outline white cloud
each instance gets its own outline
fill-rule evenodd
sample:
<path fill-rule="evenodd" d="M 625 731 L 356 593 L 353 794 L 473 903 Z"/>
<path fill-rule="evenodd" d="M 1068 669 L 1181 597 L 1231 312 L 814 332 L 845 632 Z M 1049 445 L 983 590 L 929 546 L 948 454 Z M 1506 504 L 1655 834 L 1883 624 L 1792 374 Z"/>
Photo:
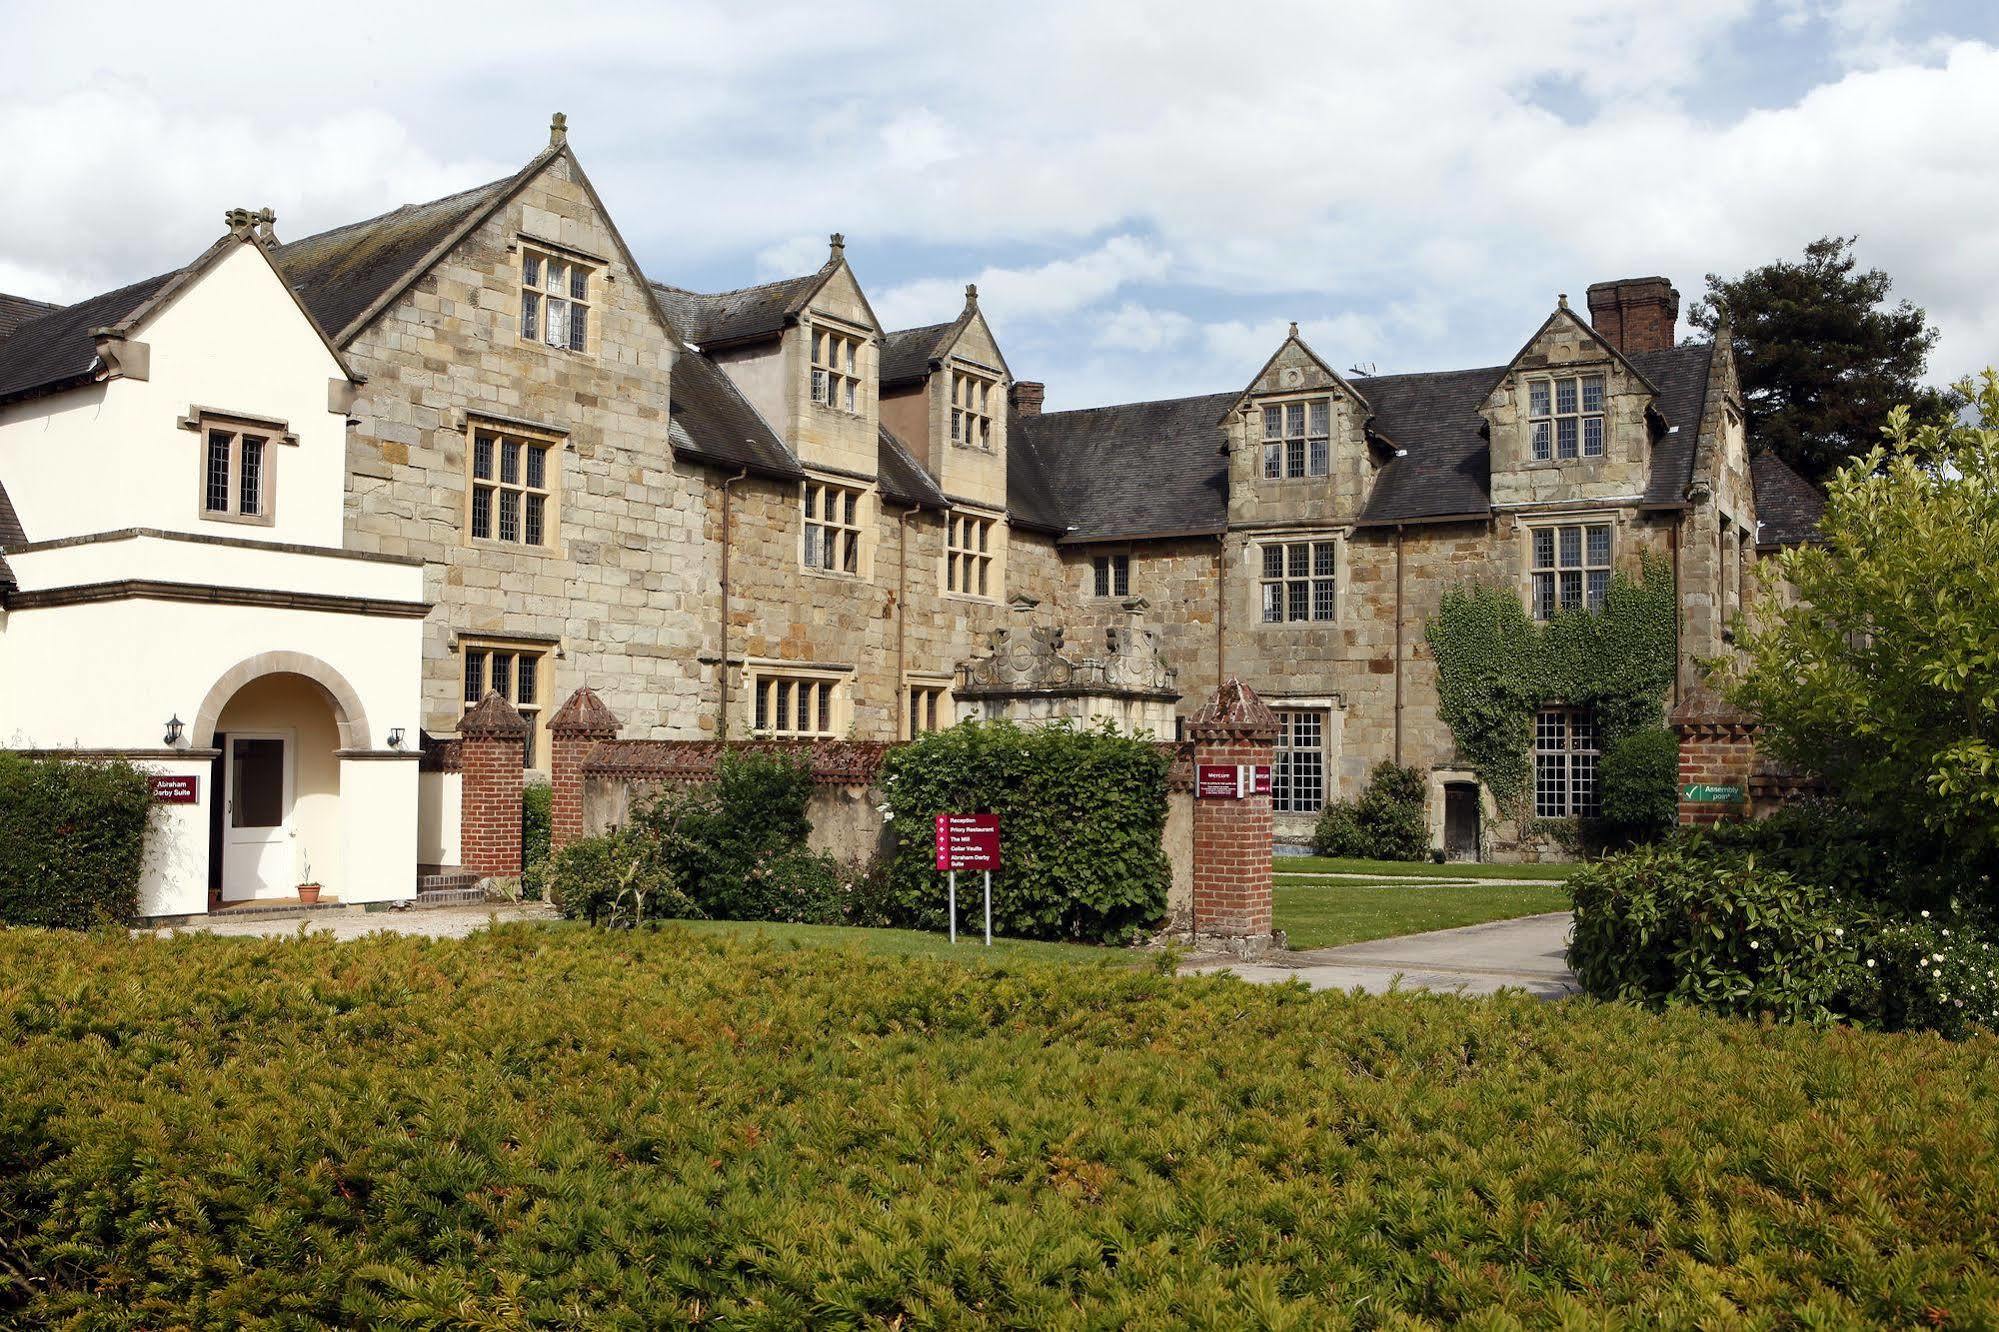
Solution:
<path fill-rule="evenodd" d="M 1156 0 L 1140 18 L 1116 0 L 1032 0 L 981 20 L 957 9 L 850 0 L 830 26 L 821 5 L 614 0 L 584 24 L 547 24 L 544 10 L 514 0 L 472 26 L 444 9 L 353 0 L 342 24 L 313 26 L 310 61 L 285 23 L 242 24 L 236 10 L 128 5 L 11 8 L 9 38 L 26 53 L 0 103 L 14 205 L 0 250 L 0 288 L 72 297 L 179 263 L 213 237 L 227 206 L 272 204 L 288 237 L 499 176 L 540 148 L 548 111 L 569 111 L 572 140 L 640 258 L 665 281 L 721 273 L 729 286 L 817 267 L 835 229 L 891 327 L 950 318 L 973 280 L 1018 372 L 1050 380 L 1051 399 L 1223 388 L 1256 369 L 1294 314 L 1329 361 L 1378 361 L 1383 371 L 1490 362 L 1512 352 L 1562 291 L 1623 274 L 1665 272 L 1694 300 L 1703 276 L 1795 254 L 1818 234 L 1860 232 L 1862 261 L 1882 265 L 1943 327 L 1939 373 L 1980 365 L 1999 343 L 1999 174 L 1999 53 L 1895 0 L 1596 0 L 1561 8 L 1520 0 L 1410 0 L 1394 6 Z M 1794 42 L 1830 48 L 1842 76 L 1775 108 L 1743 112 L 1765 89 L 1715 87 L 1714 72 L 1758 15 L 1792 24 Z M 1542 105 L 1550 88 L 1575 94 L 1561 116 Z"/>

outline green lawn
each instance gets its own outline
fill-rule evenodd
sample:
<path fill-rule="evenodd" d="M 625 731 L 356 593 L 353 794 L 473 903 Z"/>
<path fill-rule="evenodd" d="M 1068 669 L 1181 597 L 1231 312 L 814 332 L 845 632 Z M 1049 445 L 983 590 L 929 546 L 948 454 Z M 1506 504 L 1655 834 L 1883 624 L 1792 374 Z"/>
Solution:
<path fill-rule="evenodd" d="M 1520 864 L 1400 862 L 1306 856 L 1274 858 L 1275 871 L 1279 875 L 1318 872 L 1356 873 L 1378 878 L 1530 879 L 1560 882 L 1584 867 L 1578 864 Z"/>
<path fill-rule="evenodd" d="M 1500 885 L 1456 885 L 1420 882 L 1408 878 L 1387 882 L 1295 879 L 1278 876 L 1274 892 L 1273 924 L 1287 933 L 1292 949 L 1318 948 L 1569 909 L 1570 899 L 1560 884 Z"/>
<path fill-rule="evenodd" d="M 984 945 L 982 933 L 962 930 L 954 946 L 946 935 L 922 931 L 730 921 L 687 920 L 674 922 L 666 927 L 704 935 L 750 935 L 793 946 L 843 948 L 896 957 L 934 957 L 975 964 L 1031 960 L 1069 963 L 1131 965 L 1143 956 L 1130 950 L 1070 944 L 996 938 L 989 949 Z"/>
<path fill-rule="evenodd" d="M 7 1327 L 762 1328 L 1994 1326 L 1999 1312 L 1999 1044 L 1777 1026 L 1594 1002 L 1351 994 L 1021 959 L 989 968 L 851 949 L 792 947 L 753 931 L 596 931 L 512 924 L 462 939 L 143 938 L 0 929 L 0 1318 Z"/>

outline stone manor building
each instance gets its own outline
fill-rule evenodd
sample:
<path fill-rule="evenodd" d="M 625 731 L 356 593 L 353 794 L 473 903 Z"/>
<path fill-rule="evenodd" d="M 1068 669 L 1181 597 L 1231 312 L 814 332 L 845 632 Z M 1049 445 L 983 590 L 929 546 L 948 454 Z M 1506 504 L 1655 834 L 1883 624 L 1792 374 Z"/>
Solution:
<path fill-rule="evenodd" d="M 1749 456 L 1728 347 L 1675 342 L 1679 295 L 1664 277 L 1592 283 L 1582 306 L 1522 312 L 1520 349 L 1481 368 L 1345 376 L 1292 330 L 1262 366 L 1214 367 L 1225 392 L 1044 413 L 1041 382 L 1015 374 L 972 290 L 924 328 L 884 329 L 837 234 L 816 271 L 733 291 L 698 293 L 638 264 L 555 120 L 547 148 L 506 179 L 312 236 L 285 241 L 268 214 L 252 215 L 257 241 L 348 378 L 339 546 L 354 555 L 422 566 L 420 697 L 404 724 L 425 747 L 446 747 L 467 708 L 497 691 L 531 722 L 527 764 L 546 768 L 549 714 L 577 686 L 590 685 L 635 738 L 906 737 L 969 717 L 1102 716 L 1170 739 L 1225 675 L 1244 679 L 1279 712 L 1276 836 L 1302 841 L 1324 801 L 1354 795 L 1383 758 L 1429 773 L 1434 840 L 1457 856 L 1531 854 L 1539 850 L 1461 762 L 1439 711 L 1424 627 L 1448 585 L 1475 579 L 1513 587 L 1534 616 L 1599 602 L 1613 573 L 1657 555 L 1678 577 L 1681 687 L 1728 646 L 1764 553 L 1812 535 L 1817 497 L 1777 460 Z M 0 550 L 14 552 L 75 528 L 39 482 L 38 433 L 7 428 L 129 370 L 100 339 L 174 274 L 64 308 L 0 295 L 0 487 Z M 1595 800 L 1592 719 L 1551 699 L 1537 732 L 1537 816 L 1581 816 Z M 187 531 L 253 542 L 293 502 L 280 449 L 261 515 L 204 509 L 202 458 L 186 459 Z M 418 861 L 454 864 L 451 821 L 426 810 Z"/>

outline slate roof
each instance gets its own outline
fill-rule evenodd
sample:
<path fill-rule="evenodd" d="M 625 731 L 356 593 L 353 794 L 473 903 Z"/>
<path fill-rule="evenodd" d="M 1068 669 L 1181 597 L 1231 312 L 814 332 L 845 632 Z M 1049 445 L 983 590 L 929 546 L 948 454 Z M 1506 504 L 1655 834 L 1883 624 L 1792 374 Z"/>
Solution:
<path fill-rule="evenodd" d="M 316 320 L 335 342 L 344 342 L 354 321 L 380 299 L 406 282 L 418 264 L 457 230 L 498 202 L 528 171 L 540 168 L 547 154 L 542 154 L 523 172 L 436 200 L 401 207 L 384 214 L 280 245 L 273 257 Z"/>
<path fill-rule="evenodd" d="M 743 468 L 783 479 L 796 479 L 805 473 L 770 423 L 747 401 L 722 369 L 700 353 L 683 351 L 676 360 L 670 381 L 670 442 L 677 453 L 698 461 L 730 468 Z"/>
<path fill-rule="evenodd" d="M 1056 498 L 1049 474 L 1031 432 L 1020 428 L 1023 421 L 1037 418 L 1015 415 L 1008 421 L 1007 512 L 1012 525 L 1034 529 L 1060 536 L 1067 532 L 1068 527 Z"/>
<path fill-rule="evenodd" d="M 878 484 L 882 496 L 892 502 L 908 506 L 942 509 L 948 506 L 948 499 L 924 468 L 896 435 L 885 425 L 879 427 Z"/>
<path fill-rule="evenodd" d="M 0 346 L 0 400 L 87 379 L 97 366 L 94 331 L 120 323 L 182 272 L 178 269 L 48 312 L 19 326 Z"/>
<path fill-rule="evenodd" d="M 1379 471 L 1362 522 L 1373 524 L 1486 512 L 1489 508 L 1490 452 L 1478 408 L 1506 366 L 1471 370 L 1370 377 L 1359 383 L 1375 410 L 1371 429 L 1406 454 L 1392 460 Z M 1669 425 L 1680 428 L 1655 438 L 1645 503 L 1680 503 L 1692 478 L 1693 454 L 1703 414 L 1712 347 L 1700 344 L 1630 354 L 1628 359 L 1660 392 L 1654 407 Z"/>
<path fill-rule="evenodd" d="M 1777 455 L 1765 452 L 1754 455 L 1751 460 L 1751 474 L 1758 525 L 1757 540 L 1758 547 L 1791 545 L 1821 539 L 1819 527 L 1826 503 L 1820 492 Z"/>
<path fill-rule="evenodd" d="M 1070 529 L 1069 540 L 1103 540 L 1221 532 L 1226 526 L 1226 465 L 1220 421 L 1239 396 L 1238 392 L 1016 417 L 1009 424 L 1010 455 L 1025 440 L 1060 505 L 1050 505 Z M 1013 508 L 1014 496 L 1010 477 L 1009 504 Z"/>
<path fill-rule="evenodd" d="M 24 530 L 5 488 L 4 482 L 0 482 L 0 552 L 7 547 L 26 544 L 27 540 Z M 14 586 L 15 580 L 4 558 L 4 554 L 0 554 L 0 591 Z"/>
<path fill-rule="evenodd" d="M 941 357 L 950 340 L 945 336 L 957 330 L 963 318 L 942 323 L 891 332 L 886 335 L 879 365 L 879 383 L 884 388 L 919 379 L 929 373 L 931 360 Z"/>
<path fill-rule="evenodd" d="M 704 294 L 655 282 L 651 286 L 681 337 L 702 347 L 750 340 L 777 333 L 803 308 L 821 282 L 825 269 L 813 273 L 722 293 Z"/>
<path fill-rule="evenodd" d="M 22 325 L 60 308 L 58 304 L 0 292 L 0 341 L 3 341 Z"/>

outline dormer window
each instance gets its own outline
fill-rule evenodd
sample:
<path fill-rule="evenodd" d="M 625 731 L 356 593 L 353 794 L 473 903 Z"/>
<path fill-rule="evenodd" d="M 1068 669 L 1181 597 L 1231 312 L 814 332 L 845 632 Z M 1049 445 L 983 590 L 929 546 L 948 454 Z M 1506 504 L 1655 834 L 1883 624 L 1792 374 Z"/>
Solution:
<path fill-rule="evenodd" d="M 1605 451 L 1605 417 L 1606 381 L 1602 374 L 1594 374 L 1529 380 L 1529 423 L 1533 458 L 1538 461 L 1601 457 Z"/>
<path fill-rule="evenodd" d="M 268 525 L 272 522 L 272 478 L 268 462 L 271 431 L 244 429 L 226 422 L 208 421 L 204 423 L 205 463 L 203 486 L 203 515 L 210 519 Z"/>
<path fill-rule="evenodd" d="M 1327 476 L 1329 471 L 1330 401 L 1325 399 L 1266 405 L 1263 409 L 1263 478 L 1268 479 L 1286 479 Z"/>
<path fill-rule="evenodd" d="M 815 403 L 858 414 L 861 399 L 858 374 L 860 337 L 828 329 L 810 329 L 812 352 L 812 399 Z"/>
<path fill-rule="evenodd" d="M 951 415 L 951 438 L 953 443 L 984 449 L 992 447 L 991 412 L 997 384 L 984 377 L 953 371 L 951 375 L 952 408 Z"/>
<path fill-rule="evenodd" d="M 591 267 L 575 260 L 531 248 L 522 249 L 520 335 L 523 340 L 578 352 L 586 350 L 588 337 Z"/>

